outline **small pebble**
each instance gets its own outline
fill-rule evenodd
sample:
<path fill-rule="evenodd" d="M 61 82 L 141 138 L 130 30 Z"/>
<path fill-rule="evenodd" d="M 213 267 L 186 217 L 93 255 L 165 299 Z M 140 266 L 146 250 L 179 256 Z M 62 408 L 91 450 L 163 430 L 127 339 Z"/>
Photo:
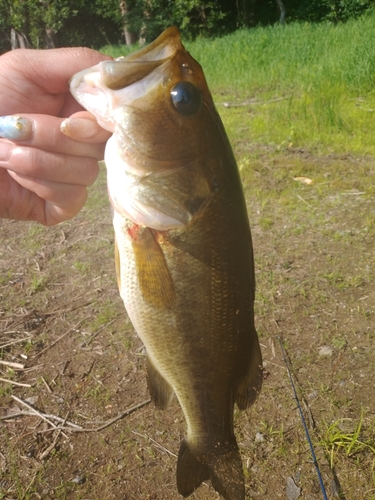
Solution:
<path fill-rule="evenodd" d="M 319 349 L 318 354 L 319 352 L 319 356 L 326 357 L 331 357 L 333 353 L 333 349 L 331 347 L 327 346 L 323 346 Z"/>
<path fill-rule="evenodd" d="M 265 441 L 264 435 L 258 432 L 257 431 L 255 438 L 255 443 L 260 443 Z"/>
<path fill-rule="evenodd" d="M 77 476 L 70 481 L 76 484 L 84 484 L 86 480 L 86 479 L 84 475 L 81 475 Z"/>
<path fill-rule="evenodd" d="M 301 488 L 297 487 L 292 477 L 287 477 L 286 482 L 286 492 L 287 500 L 295 500 L 299 497 L 301 492 Z"/>
<path fill-rule="evenodd" d="M 318 391 L 315 390 L 313 391 L 307 395 L 307 398 L 310 400 L 315 399 L 319 395 Z"/>
<path fill-rule="evenodd" d="M 32 405 L 33 405 L 37 402 L 38 396 L 32 396 L 24 399 L 26 400 L 25 401 L 31 404 Z"/>

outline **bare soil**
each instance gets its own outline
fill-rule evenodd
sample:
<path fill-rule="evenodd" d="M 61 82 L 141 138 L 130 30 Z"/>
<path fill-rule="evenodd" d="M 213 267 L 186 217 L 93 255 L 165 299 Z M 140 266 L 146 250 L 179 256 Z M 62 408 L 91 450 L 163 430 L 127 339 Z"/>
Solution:
<path fill-rule="evenodd" d="M 371 158 L 359 158 L 348 155 L 318 157 L 300 150 L 281 151 L 235 143 L 244 184 L 253 234 L 257 280 L 256 321 L 262 347 L 266 376 L 260 398 L 249 411 L 235 413 L 236 432 L 245 469 L 247 499 L 319 499 L 323 497 L 280 347 L 280 337 L 283 341 L 329 499 L 375 499 L 375 395 L 373 390 L 375 319 L 375 161 Z M 177 493 L 175 477 L 176 457 L 186 424 L 176 400 L 166 411 L 157 411 L 150 403 L 145 380 L 143 348 L 127 316 L 117 290 L 114 267 L 112 227 L 103 171 L 84 210 L 73 220 L 53 228 L 4 220 L 0 221 L 0 378 L 13 382 L 0 382 L 0 499 L 172 500 L 181 498 Z M 204 484 L 190 497 L 194 500 L 219 499 L 210 484 Z M 111 419 L 142 403 L 140 407 L 111 424 Z"/>

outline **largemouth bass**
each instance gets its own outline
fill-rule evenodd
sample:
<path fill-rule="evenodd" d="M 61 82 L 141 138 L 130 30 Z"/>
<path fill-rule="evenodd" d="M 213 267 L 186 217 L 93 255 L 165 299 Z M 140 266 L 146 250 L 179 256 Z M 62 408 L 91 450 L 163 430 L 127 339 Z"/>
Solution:
<path fill-rule="evenodd" d="M 222 123 L 216 110 L 201 67 L 182 46 L 178 29 L 171 27 L 148 46 L 124 58 L 103 62 L 74 76 L 71 82 L 71 90 L 75 98 L 97 117 L 99 124 L 114 133 L 107 143 L 105 156 L 116 243 L 116 266 L 120 293 L 130 318 L 146 349 L 147 380 L 152 399 L 158 408 L 166 407 L 175 393 L 187 421 L 187 436 L 181 443 L 177 465 L 177 488 L 186 498 L 205 480 L 210 479 L 213 486 L 226 500 L 244 500 L 245 492 L 242 464 L 233 426 L 234 403 L 243 410 L 253 403 L 261 387 L 262 375 L 261 353 L 255 328 L 253 307 L 255 287 L 252 242 L 245 201 L 237 166 Z"/>

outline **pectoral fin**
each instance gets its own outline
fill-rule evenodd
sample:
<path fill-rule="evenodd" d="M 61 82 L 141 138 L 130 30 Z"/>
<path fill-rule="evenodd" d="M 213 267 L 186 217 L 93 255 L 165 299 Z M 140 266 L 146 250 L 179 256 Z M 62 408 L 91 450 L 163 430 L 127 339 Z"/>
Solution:
<path fill-rule="evenodd" d="M 134 230 L 128 231 L 132 239 L 132 244 L 134 252 L 139 283 L 144 300 L 155 307 L 160 308 L 168 309 L 172 307 L 175 301 L 175 292 L 173 282 L 162 250 L 151 229 L 147 227 L 136 226 Z"/>
<path fill-rule="evenodd" d="M 165 379 L 156 368 L 148 355 L 146 357 L 147 381 L 149 390 L 151 398 L 155 405 L 157 409 L 162 409 L 166 408 L 169 404 L 173 396 L 173 390 L 169 383 Z"/>

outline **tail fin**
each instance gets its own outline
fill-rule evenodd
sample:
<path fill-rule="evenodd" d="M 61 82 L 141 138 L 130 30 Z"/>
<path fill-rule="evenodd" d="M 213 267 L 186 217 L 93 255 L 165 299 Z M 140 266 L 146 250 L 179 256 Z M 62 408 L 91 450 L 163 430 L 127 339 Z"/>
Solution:
<path fill-rule="evenodd" d="M 241 460 L 238 448 L 235 441 L 230 445 L 219 447 L 205 455 L 205 463 L 195 456 L 187 441 L 183 440 L 180 447 L 177 465 L 177 485 L 179 493 L 184 497 L 188 497 L 205 480 L 210 479 L 213 487 L 226 500 L 245 500 L 245 495 L 244 480 Z"/>

